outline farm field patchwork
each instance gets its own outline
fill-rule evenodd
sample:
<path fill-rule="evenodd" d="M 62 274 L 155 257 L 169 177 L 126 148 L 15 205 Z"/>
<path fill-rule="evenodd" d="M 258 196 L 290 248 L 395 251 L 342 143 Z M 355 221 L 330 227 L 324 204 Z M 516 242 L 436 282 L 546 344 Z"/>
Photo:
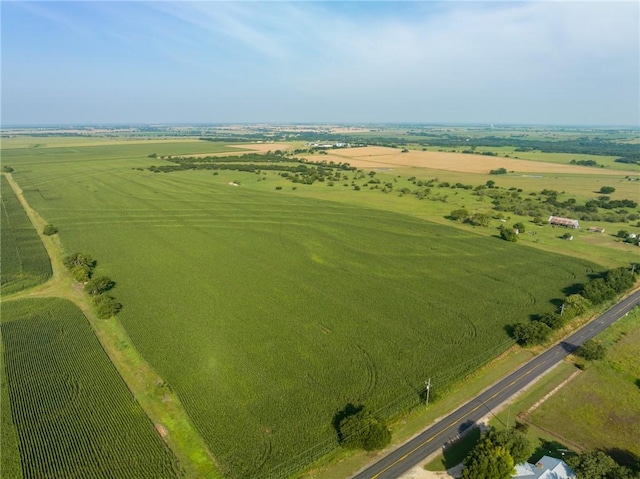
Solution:
<path fill-rule="evenodd" d="M 4 387 L 2 404 L 3 438 L 12 431 L 4 432 L 5 418 L 13 418 L 18 441 L 3 442 L 2 460 L 3 478 L 22 477 L 8 472 L 15 469 L 19 450 L 23 477 L 27 479 L 64 478 L 147 478 L 152 479 L 181 477 L 179 465 L 114 368 L 80 310 L 69 301 L 58 299 L 32 299 L 2 303 L 3 382 L 8 385 L 6 397 Z"/>
<path fill-rule="evenodd" d="M 0 271 L 0 293 L 4 295 L 19 291 L 46 281 L 52 274 L 51 265 L 45 248 L 27 215 L 4 175 L 1 175 L 1 192 L 0 213 L 1 217 L 0 240 L 0 253 L 2 260 L 2 267 Z"/>
<path fill-rule="evenodd" d="M 459 153 L 432 151 L 419 151 L 411 150 L 403 154 L 400 149 L 378 146 L 352 148 L 341 150 L 331 150 L 325 157 L 326 161 L 345 162 L 361 168 L 381 168 L 416 167 L 481 174 L 488 174 L 490 170 L 503 167 L 510 171 L 522 173 L 577 174 L 590 175 L 600 175 L 604 173 L 601 169 L 583 166 L 552 162 L 532 161 L 528 160 Z M 630 166 L 629 170 L 607 170 L 607 174 L 623 175 L 638 174 L 638 169 Z"/>
<path fill-rule="evenodd" d="M 131 169 L 156 162 L 139 152 L 127 158 L 126 145 L 111 158 L 66 159 L 56 155 L 50 158 L 14 157 L 15 176 L 32 206 L 57 227 L 67 252 L 84 251 L 99 259 L 98 270 L 116 280 L 116 297 L 125 305 L 119 316 L 138 349 L 178 395 L 226 474 L 233 478 L 277 476 L 300 469 L 337 445 L 331 419 L 348 403 L 361 403 L 385 417 L 418 403 L 426 376 L 431 376 L 439 392 L 512 344 L 505 326 L 554 309 L 553 300 L 564 296 L 564 288 L 585 280 L 598 264 L 536 250 L 400 214 L 361 206 L 241 187 L 257 176 L 236 171 L 217 176 L 201 170 L 159 174 Z M 159 145 L 150 145 L 148 150 L 163 154 Z M 232 174 L 242 186 L 228 185 Z"/>

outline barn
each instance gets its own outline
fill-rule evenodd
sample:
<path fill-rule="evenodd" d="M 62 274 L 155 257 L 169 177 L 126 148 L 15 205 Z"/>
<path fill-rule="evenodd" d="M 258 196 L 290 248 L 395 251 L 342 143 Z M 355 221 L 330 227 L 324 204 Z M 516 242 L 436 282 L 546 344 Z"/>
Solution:
<path fill-rule="evenodd" d="M 580 228 L 578 220 L 553 216 L 550 216 L 548 221 L 550 225 L 555 226 L 561 226 L 576 229 Z"/>

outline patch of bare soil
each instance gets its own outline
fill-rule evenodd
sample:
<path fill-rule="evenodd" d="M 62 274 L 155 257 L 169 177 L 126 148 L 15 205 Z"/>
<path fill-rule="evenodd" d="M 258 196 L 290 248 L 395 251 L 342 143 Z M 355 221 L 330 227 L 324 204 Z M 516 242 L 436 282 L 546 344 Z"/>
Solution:
<path fill-rule="evenodd" d="M 446 471 L 447 472 L 441 471 L 437 472 L 429 471 L 425 470 L 423 466 L 417 466 L 403 474 L 399 479 L 444 479 L 459 478 L 462 473 L 462 464 L 457 466 Z"/>
<path fill-rule="evenodd" d="M 159 423 L 155 424 L 154 425 L 154 426 L 156 430 L 163 440 L 164 439 L 168 436 L 168 431 L 166 428 L 166 427 Z"/>

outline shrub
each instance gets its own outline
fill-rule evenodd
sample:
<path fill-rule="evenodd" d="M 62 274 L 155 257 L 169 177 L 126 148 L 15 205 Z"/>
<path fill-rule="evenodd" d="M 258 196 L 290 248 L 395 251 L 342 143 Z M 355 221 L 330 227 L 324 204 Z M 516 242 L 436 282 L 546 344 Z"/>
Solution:
<path fill-rule="evenodd" d="M 54 226 L 50 224 L 47 224 L 43 229 L 43 234 L 49 236 L 57 233 L 58 231 L 58 229 Z"/>
<path fill-rule="evenodd" d="M 517 235 L 512 229 L 508 228 L 503 228 L 500 233 L 500 237 L 504 240 L 512 242 L 517 242 L 518 238 L 517 239 Z"/>
<path fill-rule="evenodd" d="M 525 231 L 525 225 L 521 222 L 517 222 L 519 223 L 516 223 L 512 226 L 516 229 L 518 229 L 519 233 L 524 233 Z"/>
<path fill-rule="evenodd" d="M 106 276 L 102 276 L 95 278 L 91 279 L 85 284 L 84 290 L 92 296 L 99 295 L 108 291 L 115 286 L 115 282 Z"/>
<path fill-rule="evenodd" d="M 107 319 L 113 316 L 122 309 L 122 305 L 116 301 L 114 297 L 104 294 L 100 294 L 93 297 L 92 302 L 96 309 L 96 313 L 99 319 Z"/>
<path fill-rule="evenodd" d="M 380 450 L 390 443 L 391 438 L 391 434 L 384 422 L 376 418 L 364 409 L 354 414 L 346 417 L 339 425 L 342 436 L 342 443 L 345 447 L 359 449 L 363 449 L 367 451 Z"/>
<path fill-rule="evenodd" d="M 565 318 L 559 314 L 555 313 L 546 313 L 540 317 L 539 322 L 543 323 L 550 327 L 551 329 L 555 330 L 559 329 L 563 326 L 565 322 Z"/>
<path fill-rule="evenodd" d="M 90 280 L 91 273 L 91 269 L 82 265 L 78 265 L 73 267 L 70 271 L 72 276 L 76 282 L 84 283 Z"/>
<path fill-rule="evenodd" d="M 610 186 L 602 186 L 599 192 L 606 195 L 606 194 L 610 194 L 614 192 L 615 192 L 615 188 Z"/>
<path fill-rule="evenodd" d="M 515 325 L 513 331 L 513 337 L 518 343 L 524 346 L 534 345 L 543 343 L 549 336 L 551 332 L 551 329 L 548 325 L 538 321 L 533 321 L 529 323 L 520 323 Z"/>
<path fill-rule="evenodd" d="M 602 343 L 593 339 L 590 339 L 584 343 L 581 347 L 579 347 L 575 353 L 578 356 L 590 361 L 603 359 L 606 353 L 606 349 Z"/>
<path fill-rule="evenodd" d="M 453 210 L 450 214 L 451 218 L 458 221 L 462 221 L 468 218 L 469 216 L 469 211 L 465 209 L 461 209 Z"/>

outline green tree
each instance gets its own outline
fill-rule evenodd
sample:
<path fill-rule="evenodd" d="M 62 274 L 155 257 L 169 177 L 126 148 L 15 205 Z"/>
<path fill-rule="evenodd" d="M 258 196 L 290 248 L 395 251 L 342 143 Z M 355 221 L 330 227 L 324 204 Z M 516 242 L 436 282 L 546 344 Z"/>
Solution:
<path fill-rule="evenodd" d="M 526 461 L 533 452 L 531 444 L 526 435 L 515 429 L 503 429 L 499 430 L 493 427 L 486 433 L 486 438 L 490 440 L 494 445 L 506 447 L 516 464 Z"/>
<path fill-rule="evenodd" d="M 122 306 L 115 298 L 109 295 L 104 294 L 100 294 L 92 297 L 92 302 L 96 310 L 97 316 L 101 319 L 107 319 L 113 316 L 121 310 Z"/>
<path fill-rule="evenodd" d="M 606 282 L 604 278 L 596 278 L 586 283 L 583 289 L 582 295 L 592 303 L 597 305 L 615 297 L 616 291 Z"/>
<path fill-rule="evenodd" d="M 608 186 L 602 186 L 599 192 L 602 194 L 606 194 L 604 195 L 610 194 L 616 191 L 614 187 Z"/>
<path fill-rule="evenodd" d="M 340 422 L 339 427 L 342 437 L 342 443 L 346 448 L 362 449 L 369 451 L 378 450 L 383 448 L 389 444 L 391 439 L 391 434 L 384 422 L 376 418 L 365 409 L 361 409 L 359 412 L 346 417 Z"/>
<path fill-rule="evenodd" d="M 583 344 L 576 352 L 576 356 L 577 355 L 587 360 L 600 360 L 604 358 L 606 353 L 606 348 L 601 342 L 594 339 L 590 339 Z"/>
<path fill-rule="evenodd" d="M 47 224 L 43 229 L 43 234 L 49 236 L 57 233 L 58 231 L 58 229 L 54 226 L 50 224 Z"/>
<path fill-rule="evenodd" d="M 608 271 L 605 275 L 605 281 L 608 286 L 616 292 L 619 293 L 623 292 L 629 289 L 633 286 L 634 282 L 634 276 L 632 272 L 626 268 L 620 267 Z"/>
<path fill-rule="evenodd" d="M 489 226 L 491 218 L 491 215 L 487 213 L 474 213 L 468 220 L 472 225 L 485 227 Z"/>
<path fill-rule="evenodd" d="M 571 468 L 576 472 L 576 479 L 632 479 L 633 475 L 629 469 L 619 465 L 608 455 L 601 451 L 587 451 L 574 456 L 568 457 L 566 461 Z"/>
<path fill-rule="evenodd" d="M 538 321 L 543 323 L 550 327 L 551 329 L 556 330 L 561 328 L 565 323 L 565 318 L 564 314 L 562 315 L 555 313 L 544 313 Z"/>
<path fill-rule="evenodd" d="M 540 344 L 544 342 L 549 336 L 552 330 L 548 325 L 538 321 L 532 321 L 528 323 L 519 323 L 514 326 L 513 331 L 513 338 L 520 344 L 526 346 Z"/>
<path fill-rule="evenodd" d="M 510 228 L 503 228 L 500 232 L 500 236 L 503 240 L 513 242 L 517 242 L 518 240 L 517 234 Z"/>
<path fill-rule="evenodd" d="M 68 269 L 71 269 L 76 266 L 81 266 L 86 267 L 91 269 L 95 267 L 96 263 L 92 256 L 87 254 L 81 253 L 75 253 L 68 256 L 63 259 L 63 262 Z"/>
<path fill-rule="evenodd" d="M 513 224 L 513 228 L 518 229 L 519 233 L 524 233 L 526 228 L 525 227 L 524 223 L 520 222 Z"/>
<path fill-rule="evenodd" d="M 92 296 L 99 295 L 108 291 L 115 286 L 115 282 L 106 276 L 102 276 L 90 279 L 84 286 L 84 290 Z"/>
<path fill-rule="evenodd" d="M 72 276 L 76 282 L 86 283 L 90 279 L 91 273 L 91 269 L 85 266 L 79 265 L 71 267 L 70 272 Z"/>
<path fill-rule="evenodd" d="M 454 210 L 450 213 L 450 217 L 458 221 L 462 221 L 466 220 L 469 216 L 469 211 L 465 209 L 461 208 L 461 209 Z"/>
<path fill-rule="evenodd" d="M 617 237 L 625 239 L 630 235 L 629 231 L 622 229 L 623 230 L 619 230 L 616 234 Z"/>
<path fill-rule="evenodd" d="M 591 304 L 590 301 L 585 298 L 580 294 L 573 294 L 566 297 L 564 303 L 565 306 L 564 311 L 564 315 L 568 315 L 569 317 L 573 317 L 578 316 L 585 313 L 588 309 Z"/>
<path fill-rule="evenodd" d="M 462 474 L 462 479 L 509 479 L 513 471 L 515 462 L 513 458 L 510 454 L 507 447 L 503 446 L 495 445 L 488 439 L 484 439 L 473 449 L 464 461 L 464 467 Z"/>

